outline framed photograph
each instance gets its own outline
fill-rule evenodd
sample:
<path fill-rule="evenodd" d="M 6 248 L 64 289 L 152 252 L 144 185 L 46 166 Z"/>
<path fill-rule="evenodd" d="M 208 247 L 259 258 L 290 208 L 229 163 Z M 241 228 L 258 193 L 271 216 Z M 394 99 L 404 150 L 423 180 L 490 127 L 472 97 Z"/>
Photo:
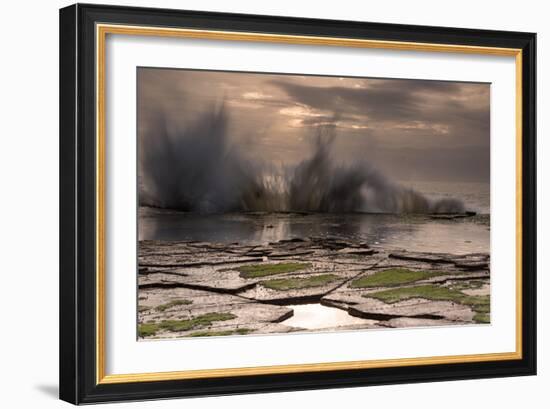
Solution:
<path fill-rule="evenodd" d="M 60 398 L 74 404 L 239 393 L 282 391 L 536 374 L 536 284 L 535 74 L 536 34 L 528 33 L 90 5 L 74 5 L 60 10 L 60 186 L 61 190 L 60 319 Z"/>

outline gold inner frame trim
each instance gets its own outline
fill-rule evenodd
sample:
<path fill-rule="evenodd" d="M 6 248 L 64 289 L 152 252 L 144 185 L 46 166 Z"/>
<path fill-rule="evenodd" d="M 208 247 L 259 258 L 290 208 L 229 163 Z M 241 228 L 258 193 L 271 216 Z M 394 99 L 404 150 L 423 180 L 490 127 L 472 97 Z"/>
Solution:
<path fill-rule="evenodd" d="M 522 49 L 444 44 L 407 42 L 312 36 L 302 36 L 243 32 L 106 24 L 96 24 L 96 221 L 96 264 L 96 384 L 115 384 L 120 383 L 212 378 L 219 377 L 245 376 L 361 369 L 494 361 L 522 359 L 522 140 Z M 105 216 L 105 85 L 105 45 L 107 34 L 185 38 L 232 41 L 238 41 L 363 48 L 409 51 L 458 53 L 507 56 L 515 56 L 516 74 L 516 335 L 516 350 L 512 352 L 391 359 L 268 366 L 123 374 L 105 374 L 105 367 Z"/>

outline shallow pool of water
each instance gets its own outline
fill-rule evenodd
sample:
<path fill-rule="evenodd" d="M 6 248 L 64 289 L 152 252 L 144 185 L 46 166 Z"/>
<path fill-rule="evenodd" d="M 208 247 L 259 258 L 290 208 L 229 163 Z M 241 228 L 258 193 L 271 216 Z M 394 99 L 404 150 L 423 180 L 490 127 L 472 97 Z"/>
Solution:
<path fill-rule="evenodd" d="M 304 304 L 300 305 L 289 305 L 288 307 L 293 309 L 294 315 L 290 318 L 282 322 L 285 325 L 307 329 L 316 329 L 331 328 L 346 325 L 369 324 L 373 321 L 351 316 L 345 311 L 337 308 L 327 307 L 320 304 Z"/>

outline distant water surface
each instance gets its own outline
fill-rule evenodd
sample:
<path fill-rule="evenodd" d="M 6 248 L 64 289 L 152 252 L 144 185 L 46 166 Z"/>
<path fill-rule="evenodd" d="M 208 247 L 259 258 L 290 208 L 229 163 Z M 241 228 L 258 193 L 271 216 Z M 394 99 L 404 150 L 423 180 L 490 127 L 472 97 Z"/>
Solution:
<path fill-rule="evenodd" d="M 242 243 L 259 244 L 297 237 L 301 238 L 314 237 L 333 237 L 350 238 L 367 242 L 372 246 L 380 246 L 393 249 L 407 249 L 413 251 L 449 252 L 455 253 L 488 252 L 490 235 L 488 215 L 482 215 L 455 220 L 437 220 L 421 215 L 351 214 L 331 214 L 321 213 L 307 214 L 285 213 L 254 213 L 202 214 L 160 210 L 141 207 L 139 219 L 139 240 L 193 240 L 223 243 L 237 242 Z"/>
<path fill-rule="evenodd" d="M 451 183 L 443 182 L 423 182 L 419 181 L 411 182 L 406 182 L 402 181 L 398 184 L 405 187 L 412 188 L 430 199 L 434 200 L 450 198 L 460 199 L 464 204 L 466 209 L 482 214 L 490 214 L 490 184 L 486 182 L 455 182 Z"/>
<path fill-rule="evenodd" d="M 296 237 L 303 238 L 314 236 L 331 236 L 355 239 L 368 242 L 372 246 L 420 251 L 463 253 L 474 252 L 490 252 L 490 234 L 489 221 L 490 203 L 489 196 L 490 192 L 489 183 L 400 182 L 401 186 L 413 188 L 430 199 L 459 198 L 464 202 L 466 209 L 477 212 L 477 216 L 454 220 L 438 220 L 425 215 L 364 214 L 360 213 L 342 214 L 313 213 L 309 214 L 289 213 L 245 213 L 203 214 L 156 209 L 144 207 L 140 207 L 138 228 L 140 240 L 192 240 L 227 243 L 234 242 L 260 244 Z"/>

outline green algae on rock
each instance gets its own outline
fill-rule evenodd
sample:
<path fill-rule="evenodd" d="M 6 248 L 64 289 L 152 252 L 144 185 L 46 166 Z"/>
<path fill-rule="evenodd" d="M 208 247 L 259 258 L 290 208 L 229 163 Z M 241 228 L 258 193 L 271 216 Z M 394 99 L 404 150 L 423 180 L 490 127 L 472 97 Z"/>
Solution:
<path fill-rule="evenodd" d="M 456 290 L 441 286 L 433 285 L 423 285 L 417 286 L 392 289 L 371 293 L 365 294 L 364 298 L 374 298 L 389 303 L 393 303 L 406 300 L 413 298 L 421 298 L 434 301 L 450 301 L 471 307 L 472 310 L 478 313 L 488 313 L 490 309 L 490 300 L 489 296 L 471 296 Z"/>
<path fill-rule="evenodd" d="M 447 274 L 449 273 L 434 271 L 419 271 L 402 268 L 393 268 L 380 271 L 373 274 L 362 277 L 354 281 L 350 285 L 351 288 L 385 287 L 392 287 L 411 283 L 425 279 Z"/>
<path fill-rule="evenodd" d="M 234 330 L 211 331 L 202 331 L 194 332 L 188 335 L 188 337 L 212 337 L 216 336 L 239 335 L 246 335 L 254 331 L 254 330 L 247 328 L 238 328 Z"/>
<path fill-rule="evenodd" d="M 141 338 L 142 337 L 154 336 L 158 330 L 158 326 L 154 323 L 143 323 L 145 324 L 140 324 L 138 327 L 138 334 Z"/>
<path fill-rule="evenodd" d="M 183 305 L 187 305 L 192 304 L 192 300 L 181 299 L 177 299 L 179 300 L 173 300 L 167 303 L 160 305 L 156 307 L 155 308 L 156 311 L 162 312 L 173 307 Z"/>
<path fill-rule="evenodd" d="M 487 324 L 490 323 L 490 315 L 487 313 L 476 313 L 473 318 L 473 320 L 477 323 L 483 324 Z"/>
<path fill-rule="evenodd" d="M 334 274 L 323 274 L 321 275 L 303 278 L 274 279 L 265 281 L 261 283 L 264 287 L 276 290 L 284 291 L 294 289 L 300 289 L 305 288 L 322 286 L 330 283 L 340 278 Z"/>
<path fill-rule="evenodd" d="M 178 332 L 192 330 L 192 329 L 210 326 L 213 322 L 230 320 L 236 318 L 235 314 L 227 313 L 208 313 L 190 319 L 176 320 L 166 320 L 155 323 L 151 322 L 139 325 L 138 332 L 143 337 L 155 335 L 158 330 L 166 330 L 172 332 Z"/>
<path fill-rule="evenodd" d="M 292 262 L 288 263 L 268 264 L 245 265 L 237 268 L 242 278 L 254 278 L 267 276 L 286 273 L 289 273 L 311 268 L 311 263 L 303 263 Z"/>

